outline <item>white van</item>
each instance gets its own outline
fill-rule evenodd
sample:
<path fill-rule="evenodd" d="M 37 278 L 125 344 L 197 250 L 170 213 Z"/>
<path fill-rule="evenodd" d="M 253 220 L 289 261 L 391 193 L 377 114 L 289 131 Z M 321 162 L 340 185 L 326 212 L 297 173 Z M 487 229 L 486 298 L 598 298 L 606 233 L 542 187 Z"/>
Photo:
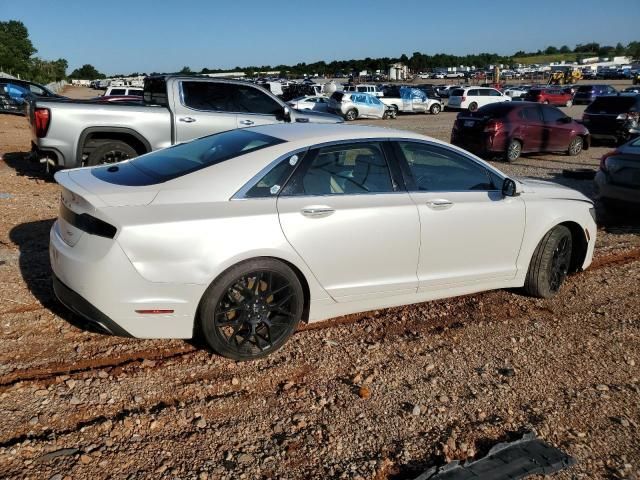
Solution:
<path fill-rule="evenodd" d="M 465 87 L 452 89 L 449 98 L 447 107 L 451 108 L 462 109 L 467 109 L 470 111 L 475 111 L 480 107 L 492 103 L 511 101 L 512 98 L 493 88 L 487 87 Z"/>
<path fill-rule="evenodd" d="M 383 97 L 384 93 L 375 85 L 365 84 L 361 84 L 357 85 L 346 85 L 343 90 L 346 92 L 350 92 L 367 93 L 373 95 L 377 97 Z"/>

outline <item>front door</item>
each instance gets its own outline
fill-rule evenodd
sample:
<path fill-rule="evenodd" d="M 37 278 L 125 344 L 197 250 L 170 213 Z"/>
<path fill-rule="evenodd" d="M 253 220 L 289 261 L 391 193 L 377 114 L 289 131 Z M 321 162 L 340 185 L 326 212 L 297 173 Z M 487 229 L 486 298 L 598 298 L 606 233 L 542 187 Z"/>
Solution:
<path fill-rule="evenodd" d="M 237 114 L 237 128 L 243 128 L 260 125 L 279 123 L 284 121 L 283 112 L 283 106 L 268 94 L 267 92 L 260 88 L 248 85 L 241 85 L 233 84 L 233 101 Z"/>
<path fill-rule="evenodd" d="M 288 241 L 305 262 L 323 287 L 336 301 L 351 301 L 376 296 L 415 293 L 417 286 L 416 266 L 418 262 L 419 240 L 419 221 L 417 209 L 407 192 L 399 189 L 392 175 L 382 142 L 368 141 L 355 143 L 331 145 L 310 151 L 278 198 L 277 206 L 282 228 Z"/>
<path fill-rule="evenodd" d="M 421 229 L 421 242 L 418 268 L 419 290 L 424 291 L 451 286 L 458 286 L 513 279 L 517 272 L 516 262 L 524 233 L 525 221 L 524 203 L 519 197 L 504 197 L 501 192 L 501 177 L 481 163 L 447 147 L 421 142 L 402 141 L 397 143 L 397 154 L 405 159 L 404 167 L 411 196 L 419 209 Z"/>

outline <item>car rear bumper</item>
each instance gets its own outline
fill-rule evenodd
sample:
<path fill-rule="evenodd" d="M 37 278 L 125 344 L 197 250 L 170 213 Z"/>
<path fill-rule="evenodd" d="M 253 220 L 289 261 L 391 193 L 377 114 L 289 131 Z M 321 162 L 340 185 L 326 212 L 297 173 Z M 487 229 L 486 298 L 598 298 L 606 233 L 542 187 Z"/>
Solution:
<path fill-rule="evenodd" d="M 63 304 L 86 319 L 92 324 L 112 334 L 144 338 L 191 338 L 198 304 L 207 285 L 150 282 L 141 276 L 115 240 L 84 233 L 72 247 L 65 243 L 61 235 L 59 222 L 55 222 L 51 230 L 49 252 L 56 294 Z"/>
<path fill-rule="evenodd" d="M 596 199 L 600 200 L 605 199 L 614 200 L 627 203 L 631 203 L 640 205 L 640 187 L 636 188 L 628 186 L 622 186 L 611 183 L 606 173 L 600 170 L 596 174 L 594 180 L 594 190 Z"/>

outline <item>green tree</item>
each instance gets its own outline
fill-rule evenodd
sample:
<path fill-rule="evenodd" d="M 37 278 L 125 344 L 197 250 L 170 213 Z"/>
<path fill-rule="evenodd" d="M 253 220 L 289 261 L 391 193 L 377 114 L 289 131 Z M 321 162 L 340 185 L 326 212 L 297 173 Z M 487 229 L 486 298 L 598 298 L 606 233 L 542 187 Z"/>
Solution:
<path fill-rule="evenodd" d="M 560 53 L 565 54 L 570 53 L 571 51 L 571 50 L 567 45 L 563 45 L 559 50 Z"/>
<path fill-rule="evenodd" d="M 4 22 L 0 22 L 0 70 L 4 70 L 14 75 L 24 76 L 28 76 L 31 67 L 30 62 L 31 56 L 37 52 L 29 38 L 28 31 L 23 22 L 12 20 Z"/>
<path fill-rule="evenodd" d="M 548 55 L 557 54 L 559 50 L 555 47 L 553 46 L 549 46 L 545 49 L 544 53 Z"/>
<path fill-rule="evenodd" d="M 615 47 L 614 53 L 616 56 L 620 56 L 625 54 L 626 50 L 622 43 L 618 42 Z"/>
<path fill-rule="evenodd" d="M 76 79 L 81 79 L 90 80 L 106 78 L 104 74 L 100 73 L 92 64 L 86 64 L 81 67 L 73 71 L 69 76 L 69 78 Z"/>
<path fill-rule="evenodd" d="M 636 60 L 640 59 L 640 42 L 638 41 L 633 41 L 628 44 L 626 48 L 626 54 Z"/>

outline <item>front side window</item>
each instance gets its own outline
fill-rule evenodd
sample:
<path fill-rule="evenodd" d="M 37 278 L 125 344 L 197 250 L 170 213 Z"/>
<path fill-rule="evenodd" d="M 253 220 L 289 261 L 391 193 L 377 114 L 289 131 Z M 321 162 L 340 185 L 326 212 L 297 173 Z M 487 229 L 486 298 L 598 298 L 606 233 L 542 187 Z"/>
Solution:
<path fill-rule="evenodd" d="M 382 193 L 394 191 L 390 173 L 381 145 L 377 143 L 359 143 L 355 144 L 330 146 L 319 149 L 311 161 L 298 170 L 285 189 L 283 195 L 328 195 L 351 194 Z"/>
<path fill-rule="evenodd" d="M 528 107 L 520 110 L 519 114 L 520 118 L 526 121 L 531 122 L 541 122 L 542 118 L 541 113 L 538 107 Z"/>
<path fill-rule="evenodd" d="M 502 95 L 499 91 L 495 90 L 489 90 L 489 95 L 492 96 L 502 96 Z"/>
<path fill-rule="evenodd" d="M 545 122 L 550 123 L 556 123 L 560 119 L 567 117 L 563 112 L 558 109 L 554 107 L 548 106 L 543 106 L 543 114 Z"/>
<path fill-rule="evenodd" d="M 264 92 L 247 85 L 233 85 L 235 93 L 234 98 L 234 103 L 237 108 L 236 112 L 243 112 L 256 114 L 273 115 L 277 115 L 282 112 L 282 106 L 272 98 Z"/>
<path fill-rule="evenodd" d="M 410 173 L 413 178 L 414 189 L 423 192 L 487 191 L 496 189 L 498 175 L 491 175 L 489 171 L 473 161 L 451 150 L 438 146 L 415 142 L 397 142 L 409 168 Z"/>
<path fill-rule="evenodd" d="M 30 91 L 34 94 L 37 95 L 44 96 L 48 93 L 45 90 L 35 85 L 30 84 L 29 87 Z"/>

